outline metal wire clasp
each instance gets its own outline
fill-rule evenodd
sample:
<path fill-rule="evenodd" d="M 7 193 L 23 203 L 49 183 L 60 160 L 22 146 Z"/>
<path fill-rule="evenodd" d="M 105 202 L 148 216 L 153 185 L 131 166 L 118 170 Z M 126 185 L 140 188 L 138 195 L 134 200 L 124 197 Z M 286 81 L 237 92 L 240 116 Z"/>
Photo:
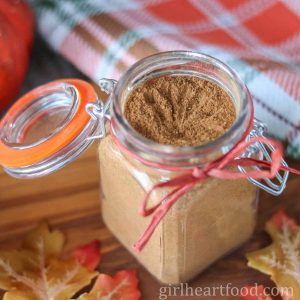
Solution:
<path fill-rule="evenodd" d="M 289 173 L 288 171 L 283 171 L 281 175 L 278 171 L 276 175 L 277 183 L 274 179 L 272 180 L 267 178 L 260 181 L 256 180 L 252 178 L 247 178 L 251 183 L 273 195 L 277 196 L 281 194 L 285 188 Z M 264 159 L 268 161 L 272 161 L 270 154 L 274 149 L 272 145 L 267 145 L 267 146 L 260 142 L 257 142 L 247 149 L 247 151 L 241 157 L 252 157 L 258 154 L 260 159 Z M 257 136 L 263 136 L 266 131 L 266 127 L 263 123 L 256 119 L 254 119 L 254 123 L 253 128 L 247 138 L 249 140 Z M 239 166 L 238 165 L 238 169 L 242 172 L 246 173 L 245 167 Z M 284 166 L 288 166 L 283 158 L 280 163 Z M 252 167 L 257 170 L 260 170 L 260 168 L 256 166 Z"/>
<path fill-rule="evenodd" d="M 106 134 L 106 130 L 105 126 L 106 120 L 110 120 L 110 107 L 112 99 L 113 91 L 117 82 L 116 80 L 103 78 L 99 80 L 99 85 L 102 91 L 103 91 L 109 95 L 109 97 L 105 103 L 105 104 L 99 99 L 97 99 L 97 101 L 93 103 L 88 103 L 85 108 L 87 112 L 91 117 L 94 121 L 99 123 L 97 133 L 94 135 L 87 138 L 89 140 L 99 139 L 103 138 Z"/>

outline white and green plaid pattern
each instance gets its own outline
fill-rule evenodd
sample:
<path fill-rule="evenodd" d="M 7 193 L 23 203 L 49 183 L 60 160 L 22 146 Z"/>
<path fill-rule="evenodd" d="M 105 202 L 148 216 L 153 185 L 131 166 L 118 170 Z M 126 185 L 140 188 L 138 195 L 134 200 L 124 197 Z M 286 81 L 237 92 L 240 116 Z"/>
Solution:
<path fill-rule="evenodd" d="M 233 1 L 232 5 L 226 0 L 205 1 L 201 0 L 65 0 L 29 0 L 37 13 L 39 30 L 51 46 L 63 55 L 93 80 L 97 80 L 102 77 L 111 77 L 117 79 L 125 69 L 139 59 L 155 52 L 178 49 L 192 49 L 213 55 L 233 67 L 247 84 L 254 99 L 256 117 L 268 124 L 270 134 L 288 142 L 287 152 L 294 157 L 300 158 L 300 4 L 293 0 L 249 0 Z M 276 22 L 280 22 L 280 32 L 276 28 Z"/>

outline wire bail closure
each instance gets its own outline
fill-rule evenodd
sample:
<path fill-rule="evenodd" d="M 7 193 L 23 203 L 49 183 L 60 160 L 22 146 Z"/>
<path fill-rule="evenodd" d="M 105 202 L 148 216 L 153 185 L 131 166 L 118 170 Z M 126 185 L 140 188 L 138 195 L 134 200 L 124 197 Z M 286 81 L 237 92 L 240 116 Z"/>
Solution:
<path fill-rule="evenodd" d="M 99 99 L 94 103 L 88 103 L 85 108 L 87 113 L 89 114 L 94 121 L 98 121 L 99 123 L 99 134 L 94 135 L 87 138 L 87 140 L 92 140 L 104 138 L 106 134 L 106 130 L 105 126 L 106 120 L 110 120 L 110 107 L 113 91 L 117 83 L 117 81 L 116 80 L 104 78 L 99 80 L 98 85 L 99 85 L 101 90 L 109 95 L 109 97 L 106 102 L 105 104 Z"/>
<path fill-rule="evenodd" d="M 101 139 L 106 135 L 106 130 L 105 126 L 106 120 L 110 120 L 110 107 L 114 91 L 117 81 L 112 79 L 101 78 L 98 83 L 102 91 L 109 95 L 109 96 L 105 104 L 99 99 L 94 103 L 88 103 L 86 106 L 86 110 L 93 120 L 100 122 L 100 133 L 96 135 L 87 138 L 88 140 Z M 277 183 L 273 180 L 267 178 L 262 180 L 257 180 L 250 177 L 248 179 L 251 183 L 263 190 L 275 196 L 280 195 L 286 187 L 286 183 L 289 175 L 289 171 L 283 171 L 282 175 L 278 171 L 276 175 Z M 264 159 L 270 162 L 272 161 L 270 153 L 274 152 L 274 147 L 270 145 L 265 146 L 262 142 L 257 142 L 250 147 L 240 157 L 250 158 L 258 154 L 259 154 L 262 161 Z M 267 130 L 265 125 L 261 121 L 254 119 L 253 127 L 246 139 L 248 141 L 255 137 L 263 136 Z M 240 172 L 246 173 L 246 169 L 241 166 L 237 166 Z M 283 158 L 281 161 L 282 166 L 288 167 L 288 165 Z M 257 166 L 251 167 L 258 171 L 262 169 Z"/>
<path fill-rule="evenodd" d="M 250 177 L 248 179 L 251 183 L 263 190 L 275 196 L 280 195 L 286 187 L 286 183 L 289 175 L 289 171 L 283 171 L 283 175 L 278 172 L 275 176 L 278 182 L 277 183 L 267 178 L 263 179 L 259 181 Z M 271 162 L 272 160 L 270 153 L 274 151 L 274 147 L 271 145 L 265 146 L 262 142 L 258 142 L 249 147 L 241 157 L 251 158 L 259 152 L 260 158 L 262 160 L 264 159 Z M 248 141 L 255 137 L 264 136 L 264 134 L 267 130 L 265 125 L 260 121 L 254 118 L 253 128 L 249 134 L 246 139 Z M 240 172 L 246 173 L 245 167 L 237 166 Z M 289 166 L 284 159 L 281 159 L 281 165 L 287 167 Z M 257 166 L 252 167 L 252 168 L 259 171 L 261 168 Z"/>

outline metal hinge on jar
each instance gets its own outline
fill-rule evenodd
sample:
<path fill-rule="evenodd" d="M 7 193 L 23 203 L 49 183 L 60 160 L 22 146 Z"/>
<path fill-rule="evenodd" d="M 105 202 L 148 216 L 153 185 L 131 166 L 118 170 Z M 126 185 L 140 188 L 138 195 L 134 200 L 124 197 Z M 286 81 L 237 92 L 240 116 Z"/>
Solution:
<path fill-rule="evenodd" d="M 281 194 L 285 188 L 289 173 L 288 171 L 283 171 L 281 175 L 279 171 L 273 180 L 267 178 L 259 181 L 252 178 L 248 178 L 249 181 L 261 189 L 266 191 L 271 194 L 277 196 Z M 270 145 L 266 145 L 260 142 L 257 142 L 247 149 L 247 151 L 241 156 L 249 158 L 259 154 L 259 159 L 270 161 L 272 160 L 270 153 L 274 151 L 274 147 Z M 261 122 L 254 118 L 254 123 L 253 128 L 247 138 L 249 140 L 255 137 L 259 136 L 263 136 L 266 131 L 266 126 Z M 239 165 L 238 168 L 241 172 L 246 172 L 245 168 Z M 283 158 L 280 163 L 284 166 L 288 166 Z M 260 170 L 260 168 L 256 166 L 252 167 L 256 170 Z"/>
<path fill-rule="evenodd" d="M 102 91 L 108 94 L 110 96 L 104 105 L 100 99 L 95 103 L 90 103 L 86 106 L 86 110 L 93 119 L 100 121 L 100 128 L 96 135 L 87 138 L 90 140 L 99 139 L 103 138 L 106 134 L 106 130 L 105 125 L 106 120 L 110 120 L 110 108 L 111 100 L 113 96 L 113 92 L 117 82 L 116 80 L 108 79 L 104 78 L 99 80 L 99 85 Z M 257 180 L 250 177 L 248 180 L 253 184 L 261 189 L 266 191 L 271 194 L 276 196 L 281 194 L 285 188 L 289 173 L 288 171 L 284 171 L 281 175 L 279 171 L 273 180 L 267 178 L 261 180 Z M 272 161 L 270 153 L 274 151 L 273 146 L 264 144 L 259 141 L 248 148 L 246 152 L 240 157 L 253 157 L 259 155 L 259 159 L 263 160 Z M 266 131 L 266 126 L 261 122 L 254 118 L 254 123 L 253 128 L 247 138 L 249 140 L 255 137 L 259 136 L 263 136 Z M 238 166 L 239 171 L 246 173 L 245 167 Z M 282 158 L 281 163 L 284 166 L 288 166 L 286 162 Z M 256 170 L 261 170 L 257 165 L 253 167 Z"/>
<path fill-rule="evenodd" d="M 94 103 L 90 103 L 86 105 L 86 109 L 87 113 L 91 116 L 92 119 L 97 120 L 97 118 L 100 122 L 100 128 L 97 135 L 92 136 L 87 138 L 89 140 L 99 139 L 103 138 L 106 134 L 106 130 L 105 125 L 106 120 L 110 120 L 110 108 L 111 100 L 114 88 L 117 83 L 117 81 L 112 79 L 108 79 L 102 78 L 104 79 L 100 79 L 98 83 L 102 91 L 108 94 L 110 96 L 109 97 L 105 103 L 105 104 L 99 99 Z"/>

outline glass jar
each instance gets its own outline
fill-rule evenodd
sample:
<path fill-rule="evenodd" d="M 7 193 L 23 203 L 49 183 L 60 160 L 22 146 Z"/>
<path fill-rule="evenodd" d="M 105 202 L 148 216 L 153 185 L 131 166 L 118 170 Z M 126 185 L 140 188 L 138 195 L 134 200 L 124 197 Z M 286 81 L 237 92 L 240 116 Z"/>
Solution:
<path fill-rule="evenodd" d="M 151 218 L 137 214 L 145 193 L 155 184 L 167 182 L 192 170 L 198 170 L 210 163 L 217 161 L 232 150 L 239 142 L 250 139 L 257 135 L 263 135 L 264 127 L 257 121 L 253 122 L 253 107 L 251 97 L 246 87 L 233 70 L 215 58 L 203 54 L 185 51 L 173 51 L 154 55 L 139 61 L 123 74 L 119 81 L 104 79 L 100 81 L 100 87 L 110 95 L 105 105 L 99 100 L 92 86 L 85 82 L 73 79 L 56 81 L 36 89 L 21 98 L 9 111 L 1 122 L 0 163 L 8 174 L 20 178 L 30 178 L 48 174 L 62 167 L 74 159 L 91 144 L 93 140 L 99 138 L 99 159 L 100 163 L 103 218 L 107 226 L 126 248 L 159 280 L 165 283 L 176 283 L 188 281 L 216 260 L 245 242 L 251 235 L 255 226 L 257 202 L 257 186 L 275 194 L 282 193 L 289 173 L 277 174 L 278 184 L 266 178 L 264 183 L 251 179 L 228 180 L 211 177 L 195 184 L 184 192 L 164 215 L 144 249 L 139 254 L 132 248 L 147 226 Z M 211 142 L 203 145 L 190 147 L 177 147 L 158 144 L 145 138 L 132 129 L 124 116 L 124 105 L 129 94 L 144 81 L 163 75 L 175 76 L 188 75 L 197 76 L 214 82 L 222 87 L 231 97 L 236 108 L 237 117 L 233 125 L 225 134 Z M 175 191 L 173 186 L 155 189 L 151 195 L 150 206 L 156 206 L 157 211 L 167 203 L 167 198 L 158 205 L 163 197 Z M 271 161 L 270 152 L 274 150 L 256 142 L 244 152 L 243 156 L 265 158 Z M 238 166 L 239 172 L 247 172 L 242 166 Z"/>

